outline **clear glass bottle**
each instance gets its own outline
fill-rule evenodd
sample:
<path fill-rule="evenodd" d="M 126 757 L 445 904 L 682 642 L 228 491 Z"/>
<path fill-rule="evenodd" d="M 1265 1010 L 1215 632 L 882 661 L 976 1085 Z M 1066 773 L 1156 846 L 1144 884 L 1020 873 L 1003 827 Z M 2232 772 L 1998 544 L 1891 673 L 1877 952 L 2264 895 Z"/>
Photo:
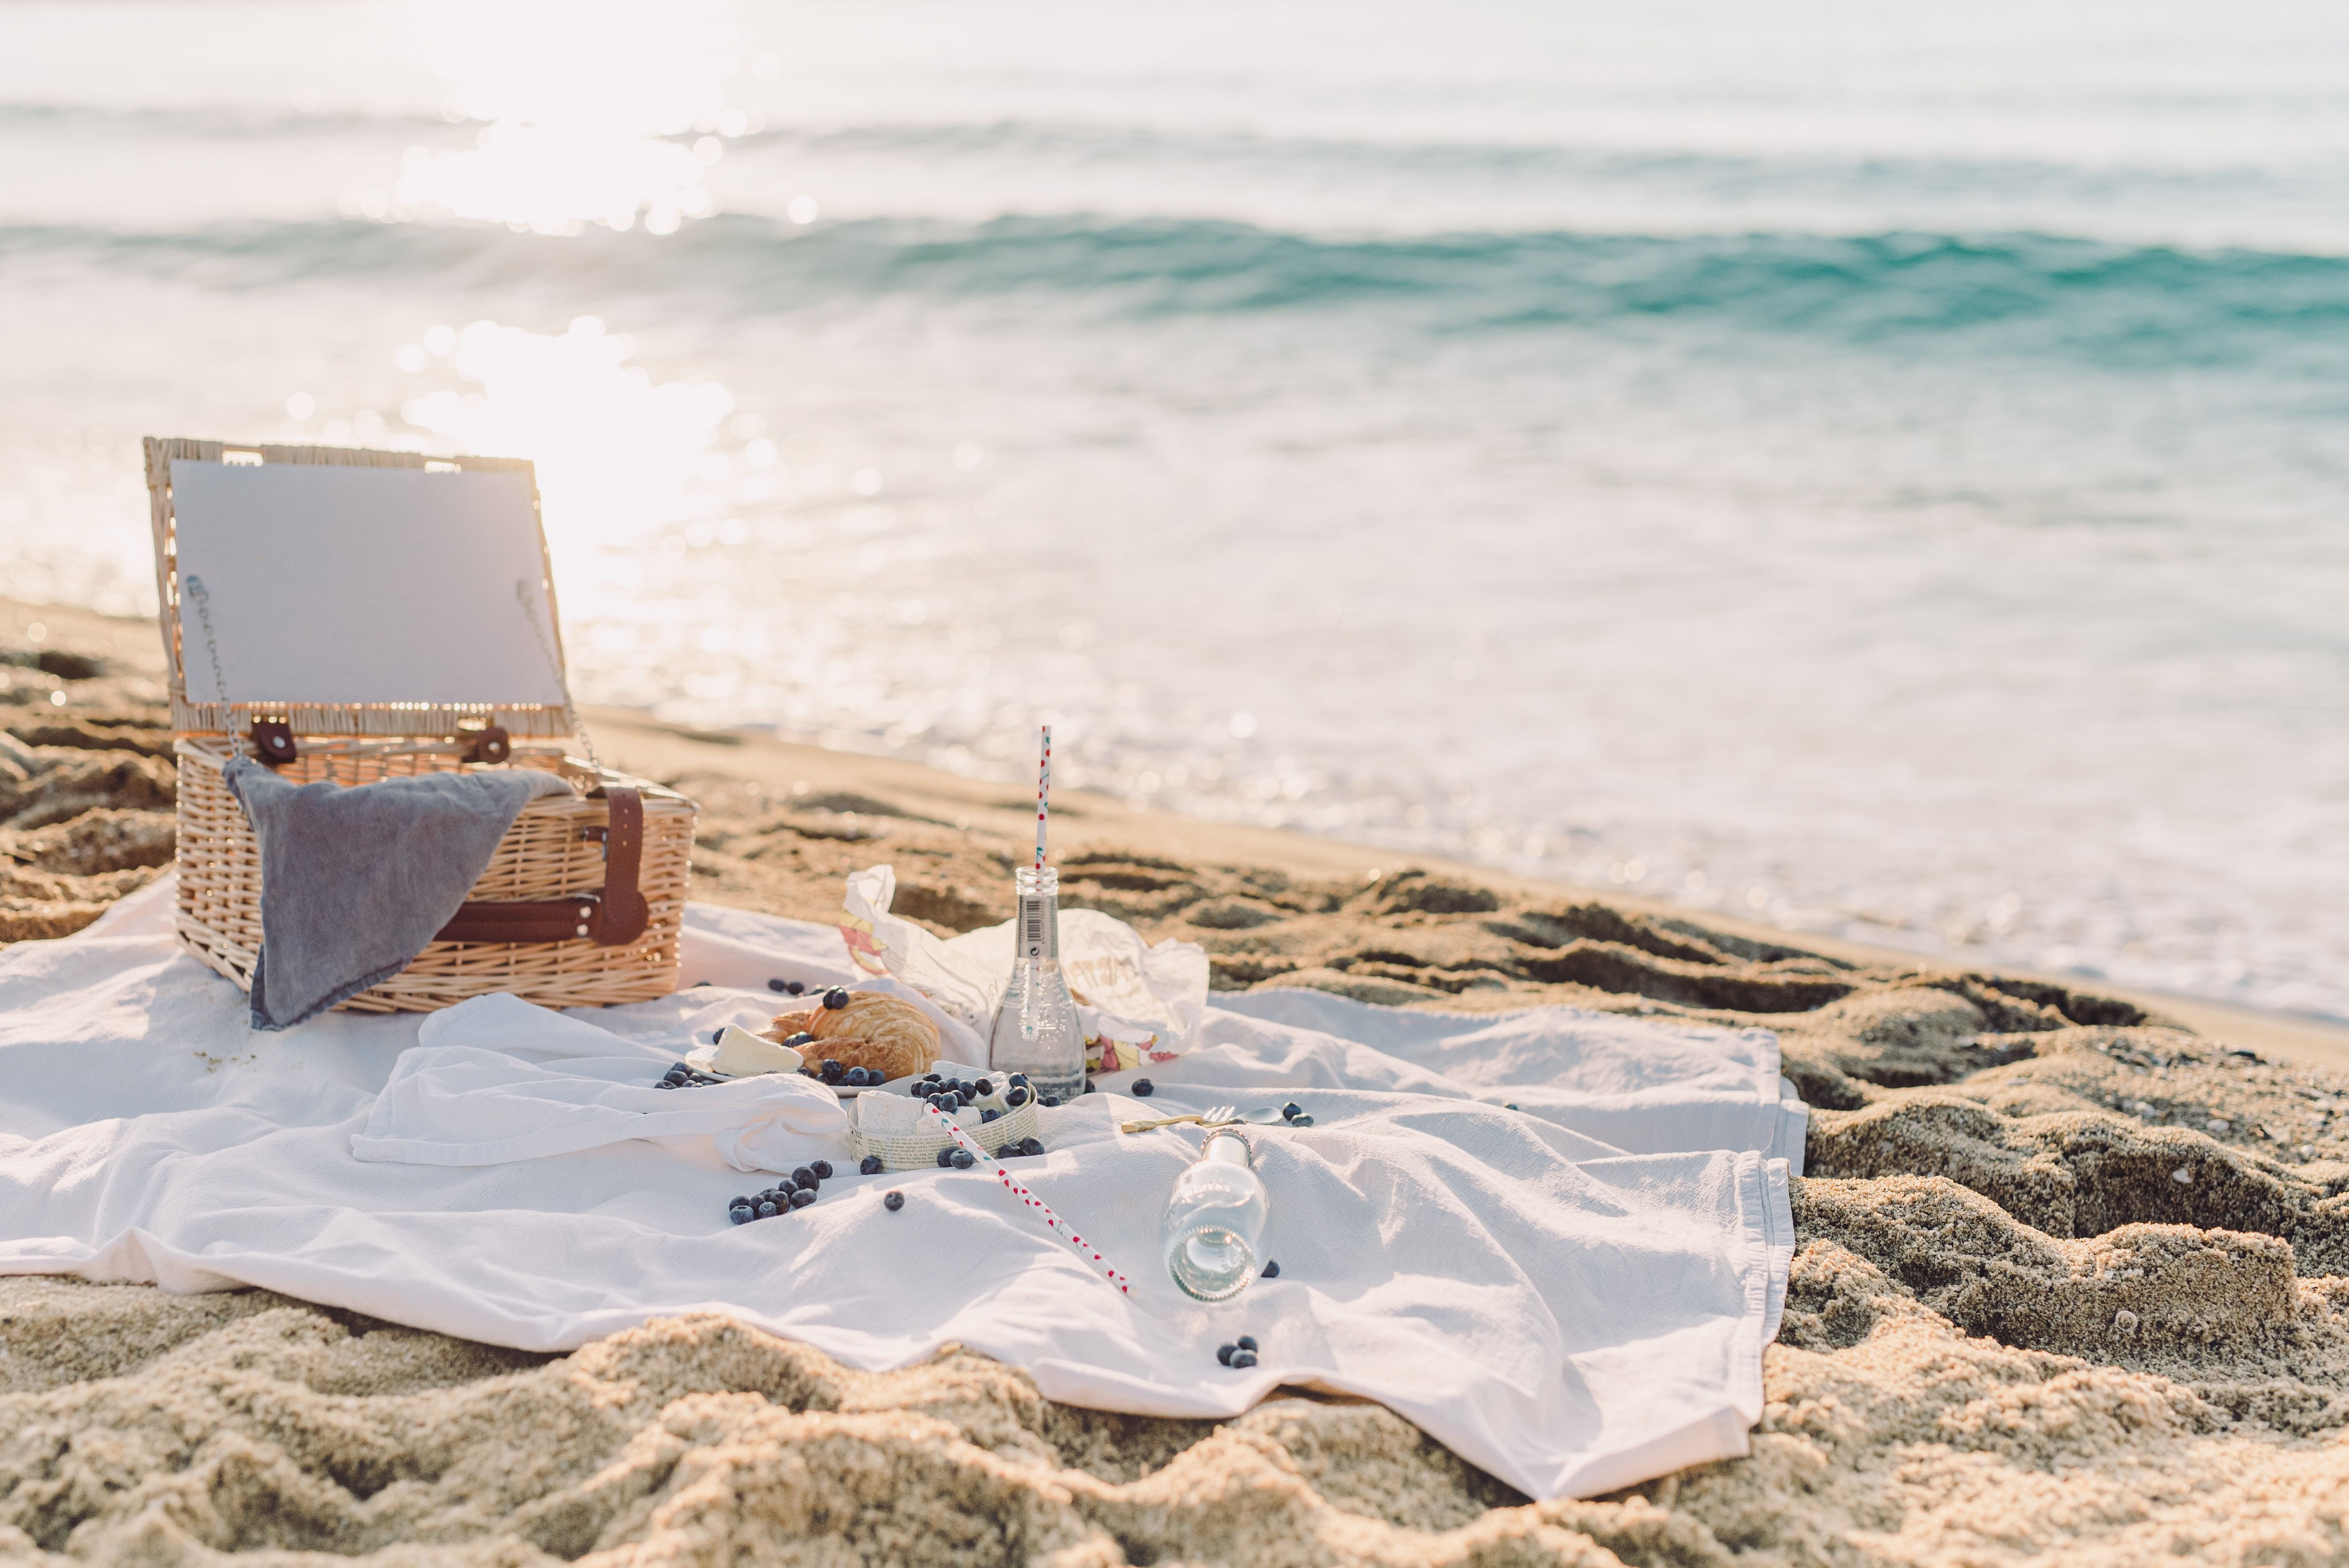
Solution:
<path fill-rule="evenodd" d="M 1023 865 L 1014 873 L 1018 908 L 1013 969 L 990 1036 L 988 1067 L 999 1073 L 1024 1073 L 1037 1095 L 1071 1102 L 1082 1091 L 1085 1077 L 1084 1039 L 1077 1010 L 1060 967 L 1057 923 L 1057 870 Z"/>
<path fill-rule="evenodd" d="M 1268 1212 L 1267 1191 L 1253 1166 L 1253 1149 L 1237 1130 L 1226 1129 L 1209 1133 L 1199 1158 L 1176 1180 L 1162 1217 L 1162 1238 L 1168 1271 L 1180 1288 L 1196 1299 L 1212 1302 L 1228 1299 L 1243 1291 L 1258 1274 L 1257 1253 Z"/>

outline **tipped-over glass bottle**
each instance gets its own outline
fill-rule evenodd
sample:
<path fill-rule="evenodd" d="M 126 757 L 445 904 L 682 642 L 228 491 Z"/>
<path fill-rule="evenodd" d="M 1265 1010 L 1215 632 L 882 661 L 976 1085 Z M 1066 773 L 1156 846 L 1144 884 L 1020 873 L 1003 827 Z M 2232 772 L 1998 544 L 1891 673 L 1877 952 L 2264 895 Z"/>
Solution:
<path fill-rule="evenodd" d="M 1084 1039 L 1077 1010 L 1060 967 L 1057 921 L 1057 870 L 1023 866 L 1014 873 L 1018 912 L 1014 926 L 1015 952 L 1012 972 L 990 1036 L 988 1067 L 997 1073 L 1024 1073 L 1036 1095 L 1071 1101 L 1082 1092 L 1085 1075 Z"/>
<path fill-rule="evenodd" d="M 1162 1239 L 1168 1268 L 1177 1285 L 1193 1297 L 1210 1302 L 1228 1299 L 1246 1288 L 1257 1274 L 1257 1256 L 1269 1208 L 1263 1181 L 1253 1168 L 1253 1149 L 1237 1130 L 1220 1130 L 1209 1133 L 1198 1160 L 1185 1169 L 1175 1182 L 1162 1218 Z"/>

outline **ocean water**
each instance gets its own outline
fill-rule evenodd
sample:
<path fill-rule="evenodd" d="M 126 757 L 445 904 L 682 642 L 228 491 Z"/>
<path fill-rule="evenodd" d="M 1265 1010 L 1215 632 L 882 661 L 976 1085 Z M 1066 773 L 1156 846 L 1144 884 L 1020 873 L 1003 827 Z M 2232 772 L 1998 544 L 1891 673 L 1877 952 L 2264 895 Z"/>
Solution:
<path fill-rule="evenodd" d="M 0 592 L 136 611 L 154 603 L 136 438 L 165 432 L 521 453 L 538 459 L 579 695 L 1018 779 L 1040 717 L 1057 725 L 1064 790 L 1486 861 L 1920 951 L 2349 1018 L 2349 8 L 2271 3 L 1936 6 L 1409 3 L 1085 6 L 1052 0 L 119 5 L 0 7 Z"/>

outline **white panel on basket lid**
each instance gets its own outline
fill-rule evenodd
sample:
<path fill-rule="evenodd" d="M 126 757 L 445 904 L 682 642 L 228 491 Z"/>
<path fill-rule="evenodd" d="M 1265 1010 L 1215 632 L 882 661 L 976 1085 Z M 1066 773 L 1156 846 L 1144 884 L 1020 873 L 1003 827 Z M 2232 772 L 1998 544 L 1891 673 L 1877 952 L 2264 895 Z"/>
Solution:
<path fill-rule="evenodd" d="M 539 529 L 528 475 L 506 469 L 439 473 L 419 469 L 289 463 L 232 465 L 174 459 L 171 469 L 180 581 L 202 580 L 229 700 L 238 703 L 561 704 L 564 697 L 545 650 L 553 644 Z M 221 701 L 196 604 L 181 592 L 182 665 L 189 701 Z"/>

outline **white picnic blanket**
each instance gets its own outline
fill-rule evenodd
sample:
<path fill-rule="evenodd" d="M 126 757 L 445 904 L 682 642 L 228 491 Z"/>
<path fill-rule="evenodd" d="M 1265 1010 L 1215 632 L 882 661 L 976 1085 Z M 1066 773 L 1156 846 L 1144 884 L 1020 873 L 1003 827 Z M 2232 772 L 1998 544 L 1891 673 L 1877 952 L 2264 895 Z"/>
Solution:
<path fill-rule="evenodd" d="M 1411 1015 L 1299 991 L 1216 997 L 1198 1050 L 1154 1070 L 1158 1094 L 1132 1099 L 1130 1074 L 1042 1119 L 1047 1156 L 1020 1161 L 1022 1178 L 1135 1283 L 1123 1296 L 978 1170 L 857 1178 L 824 1095 L 805 1081 L 660 1092 L 647 1085 L 698 1034 L 772 1012 L 767 979 L 851 980 L 833 929 L 697 905 L 688 912 L 685 981 L 711 983 L 650 1004 L 556 1015 L 502 998 L 426 1018 L 333 1015 L 281 1035 L 250 1032 L 242 995 L 175 949 L 168 879 L 78 937 L 0 951 L 0 1273 L 61 1273 L 191 1291 L 251 1284 L 417 1326 L 517 1347 L 558 1351 L 669 1313 L 719 1309 L 872 1370 L 906 1365 L 955 1340 L 1026 1369 L 1051 1398 L 1139 1414 L 1230 1417 L 1284 1383 L 1353 1393 L 1382 1402 L 1530 1496 L 1588 1495 L 1745 1450 L 1792 1252 L 1786 1156 L 1800 1150 L 1800 1112 L 1781 1091 L 1775 1039 L 1548 1008 L 1503 1017 Z M 1302 1102 L 1319 1124 L 1259 1139 L 1278 1275 L 1213 1307 L 1181 1295 L 1157 1262 L 1157 1209 L 1197 1140 L 1176 1130 L 1122 1136 L 1112 1121 L 1177 1107 Z M 726 1199 L 765 1183 L 738 1167 L 783 1168 L 822 1155 L 840 1169 L 812 1209 L 735 1228 Z M 1225 1369 L 1215 1346 L 1246 1332 L 1263 1346 L 1258 1367 Z"/>

